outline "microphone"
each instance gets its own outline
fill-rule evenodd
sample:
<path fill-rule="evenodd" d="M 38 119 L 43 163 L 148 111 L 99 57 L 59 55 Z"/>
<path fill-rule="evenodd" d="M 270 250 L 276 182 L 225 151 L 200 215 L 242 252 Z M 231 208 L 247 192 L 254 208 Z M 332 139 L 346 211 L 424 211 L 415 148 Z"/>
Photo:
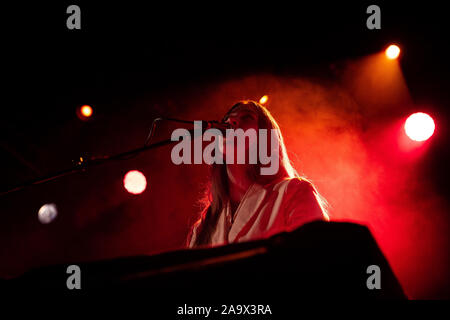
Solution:
<path fill-rule="evenodd" d="M 211 129 L 212 128 L 220 130 L 223 135 L 225 136 L 226 134 L 226 129 L 230 129 L 232 128 L 230 124 L 229 123 L 221 122 L 214 120 L 208 121 L 202 120 L 202 124 L 203 130 Z"/>

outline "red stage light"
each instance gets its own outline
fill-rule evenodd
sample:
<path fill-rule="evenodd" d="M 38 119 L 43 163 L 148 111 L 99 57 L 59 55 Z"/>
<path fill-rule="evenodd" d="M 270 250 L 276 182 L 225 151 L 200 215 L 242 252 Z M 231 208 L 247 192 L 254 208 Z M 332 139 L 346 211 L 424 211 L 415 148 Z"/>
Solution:
<path fill-rule="evenodd" d="M 134 170 L 130 170 L 124 177 L 123 181 L 125 189 L 130 193 L 135 194 L 135 195 L 140 194 L 145 191 L 147 184 L 147 182 L 145 176 L 140 171 Z"/>
<path fill-rule="evenodd" d="M 409 116 L 405 123 L 404 127 L 406 135 L 411 139 L 415 141 L 424 141 L 428 139 L 433 135 L 435 128 L 435 124 L 432 118 L 426 113 L 419 112 L 413 114 Z"/>
<path fill-rule="evenodd" d="M 82 106 L 77 108 L 76 113 L 79 119 L 85 121 L 89 120 L 91 117 L 93 113 L 93 109 L 91 106 L 87 105 L 82 105 Z"/>
<path fill-rule="evenodd" d="M 92 108 L 88 105 L 83 105 L 81 108 L 81 114 L 86 117 L 90 117 L 91 116 L 93 112 Z"/>

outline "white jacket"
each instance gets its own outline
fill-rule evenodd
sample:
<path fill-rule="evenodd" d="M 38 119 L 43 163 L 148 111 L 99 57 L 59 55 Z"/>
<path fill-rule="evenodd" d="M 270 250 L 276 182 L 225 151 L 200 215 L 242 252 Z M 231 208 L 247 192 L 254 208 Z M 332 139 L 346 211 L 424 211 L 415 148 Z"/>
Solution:
<path fill-rule="evenodd" d="M 287 178 L 280 181 L 268 184 L 263 186 L 256 183 L 250 186 L 236 210 L 233 223 L 231 220 L 230 207 L 226 206 L 220 214 L 217 226 L 212 235 L 211 242 L 211 246 L 224 245 L 230 243 L 261 239 L 269 237 L 280 232 L 293 230 L 306 223 L 316 220 L 329 220 L 327 215 L 323 211 L 316 196 L 314 189 L 310 183 L 299 178 Z M 196 237 L 199 224 L 194 226 L 189 244 L 189 247 L 194 247 Z"/>

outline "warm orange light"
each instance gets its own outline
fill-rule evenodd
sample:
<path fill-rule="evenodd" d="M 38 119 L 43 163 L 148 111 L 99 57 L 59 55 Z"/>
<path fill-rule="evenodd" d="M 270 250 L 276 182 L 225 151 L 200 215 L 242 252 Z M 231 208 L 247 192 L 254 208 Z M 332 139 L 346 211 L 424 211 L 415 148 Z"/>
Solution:
<path fill-rule="evenodd" d="M 268 97 L 269 96 L 265 95 L 261 97 L 259 101 L 260 104 L 264 104 L 268 101 Z"/>
<path fill-rule="evenodd" d="M 93 112 L 92 108 L 88 105 L 83 105 L 81 108 L 81 113 L 84 117 L 88 117 L 87 118 L 91 116 Z"/>
<path fill-rule="evenodd" d="M 435 124 L 432 118 L 426 113 L 419 112 L 411 115 L 406 121 L 404 126 L 405 132 L 409 138 L 415 141 L 424 141 L 428 139 L 433 135 L 435 128 Z"/>
<path fill-rule="evenodd" d="M 140 194 L 145 191 L 147 184 L 147 182 L 145 176 L 140 171 L 134 170 L 130 170 L 124 177 L 123 181 L 125 189 L 130 193 L 135 194 L 135 195 Z"/>
<path fill-rule="evenodd" d="M 400 48 L 396 45 L 390 45 L 386 50 L 385 52 L 388 59 L 394 59 L 398 58 L 398 57 L 400 53 Z"/>

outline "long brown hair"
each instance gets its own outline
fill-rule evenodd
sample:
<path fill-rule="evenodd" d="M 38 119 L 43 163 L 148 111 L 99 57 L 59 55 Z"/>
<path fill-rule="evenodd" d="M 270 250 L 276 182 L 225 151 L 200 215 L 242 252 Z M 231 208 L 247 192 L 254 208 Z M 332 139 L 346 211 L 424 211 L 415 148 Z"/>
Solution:
<path fill-rule="evenodd" d="M 209 244 L 214 230 L 216 228 L 221 211 L 224 209 L 230 200 L 229 196 L 228 179 L 226 168 L 226 164 L 217 164 L 215 163 L 211 165 L 210 174 L 210 183 L 207 189 L 203 200 L 204 206 L 200 219 L 193 225 L 187 239 L 188 245 L 192 236 L 193 230 L 197 226 L 197 236 L 195 240 L 194 246 L 200 246 Z M 229 114 L 243 106 L 250 107 L 257 113 L 258 129 L 267 129 L 269 133 L 272 133 L 271 129 L 275 129 L 276 135 L 278 142 L 278 153 L 279 169 L 275 175 L 260 175 L 260 169 L 263 165 L 259 161 L 259 157 L 256 164 L 250 166 L 247 173 L 250 180 L 262 185 L 267 184 L 285 178 L 300 178 L 298 174 L 292 165 L 288 157 L 282 135 L 278 124 L 268 110 L 260 104 L 251 100 L 245 100 L 237 103 L 228 111 L 223 120 L 227 119 Z M 323 209 L 324 201 L 320 201 Z M 317 192 L 317 196 L 320 197 Z"/>

